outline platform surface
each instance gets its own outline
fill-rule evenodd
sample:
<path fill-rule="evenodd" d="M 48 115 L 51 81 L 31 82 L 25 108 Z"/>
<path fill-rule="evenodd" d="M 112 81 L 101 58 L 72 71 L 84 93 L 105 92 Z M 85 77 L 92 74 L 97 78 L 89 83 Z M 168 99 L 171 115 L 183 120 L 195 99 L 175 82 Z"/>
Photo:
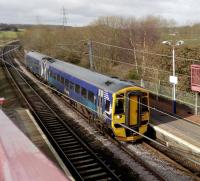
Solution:
<path fill-rule="evenodd" d="M 43 180 L 53 181 L 57 180 L 62 181 L 70 180 L 50 161 L 47 158 L 34 144 L 21 132 L 3 112 L 4 111 L 0 110 L 0 180 L 13 181 L 45 181 Z"/>
<path fill-rule="evenodd" d="M 199 148 L 199 153 L 200 151 L 200 125 L 187 121 L 183 119 L 176 119 L 168 115 L 160 113 L 156 111 L 152 110 L 151 112 L 151 116 L 152 124 L 169 133 L 173 135 L 190 144 L 195 146 L 195 147 Z"/>

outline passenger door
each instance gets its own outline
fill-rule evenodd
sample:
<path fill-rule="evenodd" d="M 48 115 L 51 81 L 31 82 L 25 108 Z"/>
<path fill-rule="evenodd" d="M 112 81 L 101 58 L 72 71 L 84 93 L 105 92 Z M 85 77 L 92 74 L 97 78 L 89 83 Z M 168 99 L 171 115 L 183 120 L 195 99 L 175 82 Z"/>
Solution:
<path fill-rule="evenodd" d="M 135 95 L 131 95 L 129 98 L 129 107 L 130 111 L 129 120 L 129 124 L 130 126 L 137 125 L 138 119 L 138 115 L 139 117 L 138 112 L 138 96 Z"/>
<path fill-rule="evenodd" d="M 97 108 L 98 116 L 100 116 L 101 118 L 102 114 L 103 100 L 103 92 L 104 94 L 103 90 L 99 89 L 98 92 L 98 101 Z"/>

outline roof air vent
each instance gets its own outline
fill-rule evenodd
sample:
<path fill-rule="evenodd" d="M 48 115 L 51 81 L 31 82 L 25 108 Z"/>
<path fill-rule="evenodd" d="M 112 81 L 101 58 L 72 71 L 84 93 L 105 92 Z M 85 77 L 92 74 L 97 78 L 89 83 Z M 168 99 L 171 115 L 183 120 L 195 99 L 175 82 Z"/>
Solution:
<path fill-rule="evenodd" d="M 114 82 L 108 81 L 107 81 L 104 83 L 108 86 L 112 84 Z"/>

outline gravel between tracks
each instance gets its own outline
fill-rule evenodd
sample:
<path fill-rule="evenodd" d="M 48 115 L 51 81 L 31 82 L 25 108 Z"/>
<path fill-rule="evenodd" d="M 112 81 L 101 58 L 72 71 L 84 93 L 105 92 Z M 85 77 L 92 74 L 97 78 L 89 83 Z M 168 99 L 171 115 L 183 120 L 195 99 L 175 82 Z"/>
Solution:
<path fill-rule="evenodd" d="M 72 117 L 74 121 L 80 125 L 84 129 L 92 135 L 112 152 L 115 158 L 116 157 L 122 163 L 127 165 L 135 172 L 140 176 L 141 180 L 158 180 L 158 178 L 157 178 L 153 175 L 140 164 L 132 159 L 130 156 L 120 149 L 120 148 L 100 134 L 92 127 L 78 114 L 74 111 L 62 101 L 61 100 L 63 99 L 53 94 L 52 91 L 45 87 L 40 84 L 36 81 L 37 83 L 51 98 L 63 111 L 66 115 Z M 179 181 L 188 180 L 194 180 L 197 178 L 193 178 L 189 172 L 188 172 L 183 168 L 179 167 L 171 161 L 171 162 L 161 159 L 154 154 L 149 152 L 149 150 L 147 151 L 145 147 L 141 144 L 137 144 L 133 145 L 129 144 L 126 144 L 127 149 L 131 150 L 135 156 L 138 156 L 143 159 L 145 163 L 149 166 L 151 166 L 152 170 L 153 170 L 165 180 L 174 181 L 181 180 Z M 36 79 L 33 75 L 28 72 L 23 66 L 20 66 L 24 73 L 30 77 L 35 81 Z"/>

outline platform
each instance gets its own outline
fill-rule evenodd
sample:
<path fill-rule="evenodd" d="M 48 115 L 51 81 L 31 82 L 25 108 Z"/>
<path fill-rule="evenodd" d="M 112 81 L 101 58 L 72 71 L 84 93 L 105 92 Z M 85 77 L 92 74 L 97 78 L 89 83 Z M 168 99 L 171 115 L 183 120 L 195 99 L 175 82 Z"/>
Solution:
<path fill-rule="evenodd" d="M 23 181 L 44 180 L 53 181 L 57 180 L 62 181 L 70 180 L 49 160 L 47 158 L 20 130 L 16 127 L 8 117 L 4 114 L 2 110 L 0 110 L 0 180 L 9 180 L 16 181 L 18 180 Z"/>
<path fill-rule="evenodd" d="M 151 113 L 151 120 L 150 125 L 153 129 L 155 132 L 157 138 L 165 142 L 169 145 L 172 145 L 183 150 L 189 151 L 190 153 L 199 154 L 200 156 L 200 125 L 194 123 L 183 119 L 175 119 L 174 117 L 152 110 Z"/>

